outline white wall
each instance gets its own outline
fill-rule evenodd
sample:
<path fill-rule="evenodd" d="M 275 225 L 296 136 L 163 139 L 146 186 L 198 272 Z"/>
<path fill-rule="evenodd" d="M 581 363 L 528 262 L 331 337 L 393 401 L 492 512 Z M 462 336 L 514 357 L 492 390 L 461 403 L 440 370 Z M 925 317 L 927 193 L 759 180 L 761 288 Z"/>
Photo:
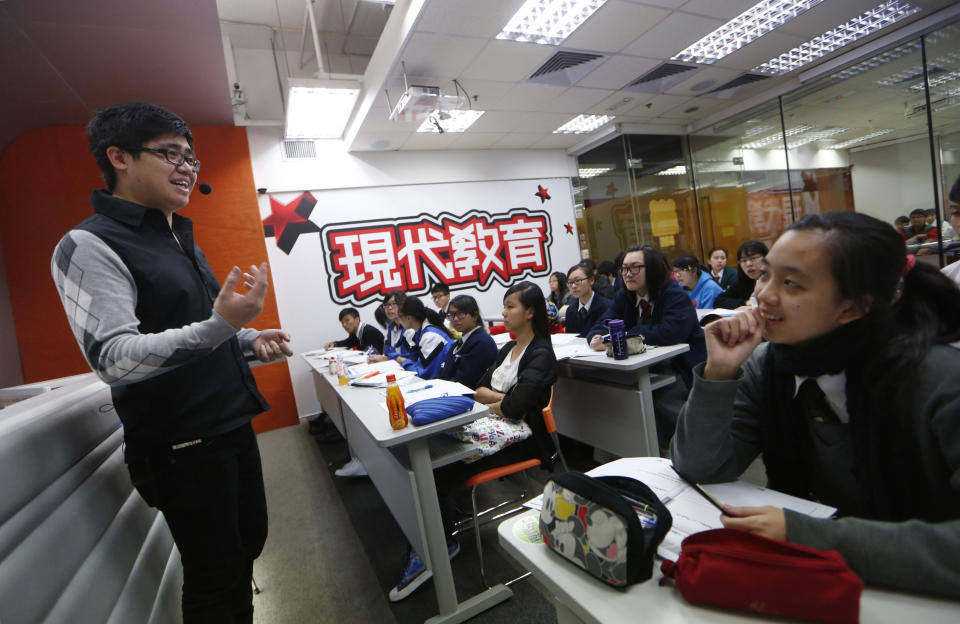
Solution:
<path fill-rule="evenodd" d="M 255 184 L 268 192 L 260 197 L 261 216 L 271 215 L 271 199 L 286 205 L 307 190 L 318 200 L 309 220 L 318 226 L 366 221 L 405 219 L 419 214 L 436 215 L 443 213 L 458 216 L 474 211 L 496 215 L 518 208 L 547 212 L 551 226 L 549 256 L 550 269 L 563 271 L 580 260 L 569 178 L 576 173 L 575 161 L 562 150 L 514 150 L 378 152 L 348 153 L 340 141 L 320 142 L 317 159 L 283 160 L 278 128 L 249 127 L 248 133 Z M 266 240 L 281 324 L 293 334 L 293 347 L 296 353 L 312 350 L 344 335 L 337 319 L 337 312 L 346 305 L 332 302 L 325 265 L 330 259 L 318 233 L 301 235 L 288 255 L 278 248 L 274 237 Z M 309 367 L 296 355 L 288 361 L 299 414 L 305 416 L 319 411 Z M 484 315 L 500 313 L 504 287 L 496 282 L 485 290 L 467 286 L 453 292 L 475 296 Z M 365 322 L 374 323 L 375 302 L 358 307 Z M 548 188 L 552 199 L 542 203 L 534 194 L 539 183 Z M 548 293 L 548 277 L 544 275 L 532 279 Z M 434 307 L 428 294 L 420 296 L 427 307 Z M 567 234 L 564 224 L 575 226 L 573 234 Z"/>
<path fill-rule="evenodd" d="M 908 215 L 911 210 L 918 208 L 926 209 L 934 207 L 929 143 L 925 138 L 888 146 L 851 152 L 849 157 L 852 165 L 852 183 L 856 210 L 876 217 L 892 224 L 897 216 Z"/>

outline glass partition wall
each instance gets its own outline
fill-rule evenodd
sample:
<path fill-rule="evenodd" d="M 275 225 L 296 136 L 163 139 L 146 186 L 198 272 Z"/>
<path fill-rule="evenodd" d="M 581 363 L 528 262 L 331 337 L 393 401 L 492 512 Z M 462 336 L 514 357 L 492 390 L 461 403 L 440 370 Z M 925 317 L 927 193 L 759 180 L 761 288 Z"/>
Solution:
<path fill-rule="evenodd" d="M 891 223 L 918 210 L 929 211 L 936 232 L 908 247 L 923 261 L 940 265 L 940 240 L 944 240 L 945 262 L 955 260 L 947 197 L 960 172 L 960 25 L 954 24 L 875 55 L 764 104 L 686 136 L 629 135 L 580 156 L 581 182 L 589 195 L 583 202 L 587 235 L 581 238 L 582 253 L 598 260 L 611 259 L 623 248 L 638 243 L 657 245 L 669 258 L 689 252 L 703 259 L 713 246 L 725 247 L 732 255 L 745 240 L 756 239 L 771 244 L 789 224 L 806 214 L 843 210 L 863 212 Z M 602 161 L 612 168 L 583 183 L 583 170 Z"/>

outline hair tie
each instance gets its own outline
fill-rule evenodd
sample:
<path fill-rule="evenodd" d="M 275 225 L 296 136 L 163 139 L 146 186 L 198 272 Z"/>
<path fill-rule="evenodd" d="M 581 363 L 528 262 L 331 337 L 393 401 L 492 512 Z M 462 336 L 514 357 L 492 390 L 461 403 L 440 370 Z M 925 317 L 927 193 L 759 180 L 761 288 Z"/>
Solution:
<path fill-rule="evenodd" d="M 916 263 L 916 258 L 914 254 L 906 254 L 906 263 L 902 273 L 904 276 L 912 270 Z"/>

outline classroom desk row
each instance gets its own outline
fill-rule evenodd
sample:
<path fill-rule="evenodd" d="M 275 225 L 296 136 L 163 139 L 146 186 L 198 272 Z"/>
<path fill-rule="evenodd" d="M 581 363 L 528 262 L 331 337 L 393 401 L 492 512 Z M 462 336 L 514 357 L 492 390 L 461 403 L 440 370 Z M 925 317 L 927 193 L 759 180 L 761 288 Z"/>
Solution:
<path fill-rule="evenodd" d="M 663 576 L 659 569 L 660 559 L 656 559 L 654 575 L 651 579 L 622 590 L 605 585 L 550 550 L 542 542 L 537 531 L 539 512 L 532 510 L 503 521 L 498 527 L 499 542 L 506 552 L 545 586 L 555 606 L 558 624 L 633 624 L 639 620 L 647 624 L 686 624 L 692 622 L 723 624 L 748 621 L 786 621 L 781 618 L 771 618 L 753 614 L 697 605 L 686 602 L 671 581 L 662 587 L 659 583 Z M 916 622 L 925 624 L 956 623 L 960 617 L 960 603 L 939 599 L 865 587 L 861 597 L 860 621 L 874 624 Z"/>

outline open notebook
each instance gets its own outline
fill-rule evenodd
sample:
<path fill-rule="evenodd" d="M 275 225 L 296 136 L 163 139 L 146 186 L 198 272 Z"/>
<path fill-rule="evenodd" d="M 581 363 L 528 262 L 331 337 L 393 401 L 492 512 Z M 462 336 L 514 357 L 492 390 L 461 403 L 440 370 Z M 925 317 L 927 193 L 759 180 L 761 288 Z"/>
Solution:
<path fill-rule="evenodd" d="M 669 459 L 655 457 L 637 458 L 622 458 L 596 468 L 585 474 L 592 476 L 628 476 L 645 483 L 670 510 L 674 524 L 658 550 L 658 555 L 665 559 L 676 560 L 680 553 L 682 540 L 692 534 L 711 529 L 722 527 L 719 511 L 676 474 Z M 761 506 L 768 505 L 786 508 L 818 518 L 828 518 L 836 514 L 836 509 L 831 507 L 742 481 L 707 485 L 701 486 L 721 503 L 736 506 Z M 540 510 L 542 495 L 530 500 L 525 506 Z"/>

